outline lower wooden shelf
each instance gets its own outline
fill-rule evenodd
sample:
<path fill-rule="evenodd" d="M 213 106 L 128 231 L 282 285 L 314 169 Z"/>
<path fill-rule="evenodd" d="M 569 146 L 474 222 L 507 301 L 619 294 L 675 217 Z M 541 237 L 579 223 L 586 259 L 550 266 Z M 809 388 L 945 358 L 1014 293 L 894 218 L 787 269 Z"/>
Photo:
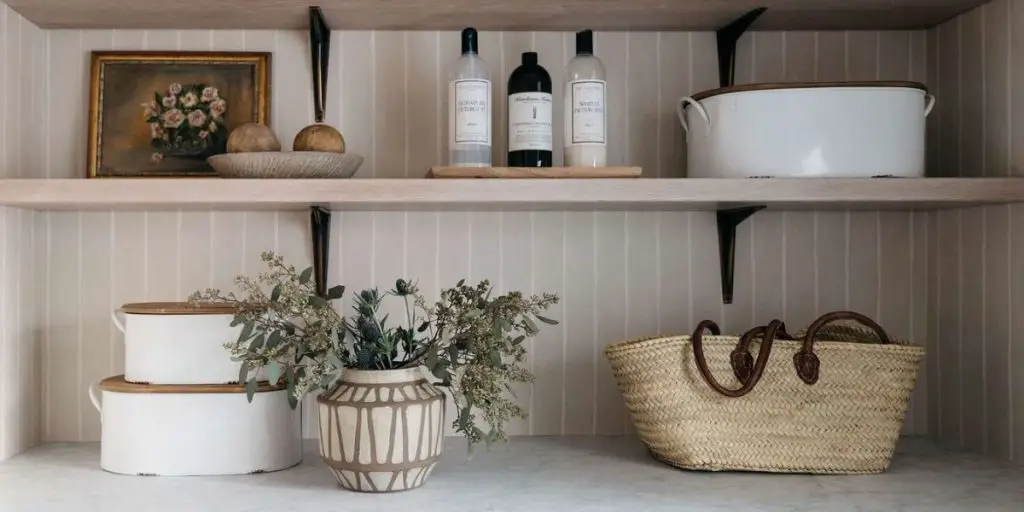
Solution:
<path fill-rule="evenodd" d="M 1024 202 L 1024 178 L 828 179 L 481 179 L 459 180 L 412 179 L 294 180 L 163 179 L 0 179 L 0 206 L 42 210 L 209 210 L 304 209 L 316 205 L 338 210 L 709 210 L 757 204 L 773 209 L 801 210 L 810 209 L 937 209 L 992 204 Z"/>

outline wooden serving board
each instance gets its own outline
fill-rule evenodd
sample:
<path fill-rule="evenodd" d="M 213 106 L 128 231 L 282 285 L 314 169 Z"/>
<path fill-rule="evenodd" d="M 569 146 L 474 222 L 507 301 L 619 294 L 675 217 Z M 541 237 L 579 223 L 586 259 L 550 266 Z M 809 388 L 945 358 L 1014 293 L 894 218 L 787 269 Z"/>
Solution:
<path fill-rule="evenodd" d="M 508 179 L 520 179 L 524 178 L 541 179 L 568 179 L 572 178 L 581 179 L 620 178 L 639 178 L 642 173 L 641 167 L 560 167 L 542 168 L 520 167 L 455 167 L 437 166 L 432 168 L 426 177 L 441 179 L 491 178 Z"/>

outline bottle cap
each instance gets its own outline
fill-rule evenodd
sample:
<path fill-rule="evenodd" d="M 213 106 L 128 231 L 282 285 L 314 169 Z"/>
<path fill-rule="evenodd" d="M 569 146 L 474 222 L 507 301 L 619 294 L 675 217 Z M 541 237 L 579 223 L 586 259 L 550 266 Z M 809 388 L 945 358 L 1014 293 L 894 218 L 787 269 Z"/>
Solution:
<path fill-rule="evenodd" d="M 592 30 L 588 29 L 576 33 L 576 51 L 577 55 L 584 54 L 593 54 L 593 35 Z"/>
<path fill-rule="evenodd" d="M 470 27 L 463 30 L 461 36 L 461 50 L 463 54 L 469 53 L 478 54 L 478 38 L 476 29 Z"/>
<path fill-rule="evenodd" d="M 535 52 L 522 52 L 522 65 L 537 65 L 538 61 L 538 54 Z"/>

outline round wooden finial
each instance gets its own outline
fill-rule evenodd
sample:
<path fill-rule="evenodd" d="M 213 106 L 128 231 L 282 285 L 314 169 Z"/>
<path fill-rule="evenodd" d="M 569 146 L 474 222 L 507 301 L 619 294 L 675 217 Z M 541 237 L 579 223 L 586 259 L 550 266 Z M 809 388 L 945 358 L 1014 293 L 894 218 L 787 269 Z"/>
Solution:
<path fill-rule="evenodd" d="M 345 153 L 346 147 L 344 138 L 338 130 L 326 124 L 319 123 L 308 126 L 299 132 L 294 139 L 293 148 L 294 151 L 309 151 L 326 152 Z"/>
<path fill-rule="evenodd" d="M 232 153 L 261 152 L 275 152 L 281 150 L 281 145 L 277 137 L 269 127 L 259 123 L 247 123 L 237 128 L 231 132 L 227 142 L 227 152 Z"/>

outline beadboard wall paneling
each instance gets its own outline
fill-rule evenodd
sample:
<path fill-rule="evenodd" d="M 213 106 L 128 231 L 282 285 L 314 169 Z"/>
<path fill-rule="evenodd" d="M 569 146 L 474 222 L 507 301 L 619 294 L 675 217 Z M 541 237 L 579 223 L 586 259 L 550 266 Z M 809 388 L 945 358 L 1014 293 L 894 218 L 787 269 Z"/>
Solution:
<path fill-rule="evenodd" d="M 330 280 L 354 290 L 373 285 L 388 286 L 400 275 L 415 277 L 430 298 L 462 278 L 492 280 L 499 290 L 554 291 L 564 298 L 550 315 L 563 321 L 531 343 L 529 364 L 537 382 L 517 388 L 517 398 L 531 416 L 510 426 L 513 434 L 623 434 L 632 429 L 601 350 L 610 343 L 646 335 L 687 332 L 701 319 L 711 318 L 733 333 L 778 316 L 799 327 L 827 310 L 851 307 L 877 317 L 897 336 L 926 340 L 928 212 L 761 212 L 739 228 L 735 304 L 722 306 L 714 213 L 708 212 L 335 212 L 332 222 Z M 122 339 L 109 323 L 108 311 L 127 301 L 181 299 L 194 290 L 210 286 L 230 288 L 232 275 L 259 270 L 259 251 L 275 248 L 298 266 L 311 262 L 307 214 L 303 212 L 53 212 L 44 214 L 50 244 L 44 261 L 48 272 L 46 340 L 52 356 L 46 359 L 45 438 L 52 441 L 98 440 L 100 423 L 85 394 L 88 384 L 124 370 Z M 419 177 L 448 153 L 445 131 L 446 66 L 459 52 L 456 32 L 335 32 L 326 119 L 344 132 L 350 149 L 367 157 L 356 178 Z M 598 33 L 594 44 L 609 71 L 609 163 L 643 165 L 647 177 L 685 176 L 684 135 L 673 112 L 680 96 L 718 86 L 714 33 Z M 288 31 L 77 31 L 49 30 L 50 77 L 70 73 L 85 80 L 90 49 L 234 49 L 274 51 L 272 126 L 285 143 L 313 119 L 305 33 Z M 743 37 L 736 65 L 740 81 L 874 78 L 925 80 L 926 32 L 857 33 L 762 32 Z M 520 52 L 535 49 L 554 78 L 557 98 L 563 67 L 574 51 L 572 33 L 481 33 L 481 53 L 493 69 L 495 106 L 505 105 L 505 79 L 518 64 Z M 53 80 L 49 90 L 51 124 L 45 177 L 84 176 L 84 117 L 57 127 L 62 112 L 84 112 L 86 98 L 75 80 Z M 926 433 L 927 404 L 922 392 L 908 414 L 907 433 Z M 505 112 L 495 107 L 494 162 L 505 162 Z M 561 109 L 555 109 L 555 159 L 561 159 Z M 306 408 L 307 435 L 314 436 L 313 408 Z"/>
<path fill-rule="evenodd" d="M 41 438 L 40 405 L 44 398 L 40 387 L 43 356 L 38 333 L 36 311 L 37 302 L 35 236 L 45 232 L 35 230 L 38 213 L 9 208 L 0 208 L 0 462 L 37 444 Z M 45 36 L 43 32 L 0 2 L 0 178 L 25 177 L 33 170 L 41 169 L 41 144 L 44 139 L 45 125 L 38 122 L 45 105 L 42 90 L 45 78 Z"/>
<path fill-rule="evenodd" d="M 42 379 L 43 352 L 36 313 L 37 289 L 32 283 L 35 277 L 37 213 L 12 208 L 0 208 L 0 321 L 0 423 L 0 462 L 38 444 L 41 438 L 40 405 L 44 399 L 39 384 Z"/>
<path fill-rule="evenodd" d="M 1019 233 L 1024 224 L 1024 209 L 1019 204 L 944 211 L 930 217 L 928 249 L 935 261 L 928 278 L 930 317 L 928 323 L 934 344 L 928 362 L 931 377 L 929 399 L 929 433 L 947 442 L 1006 459 L 1024 462 L 1024 357 L 1019 333 L 1024 332 L 1024 321 L 1018 311 L 1024 302 L 1024 237 Z M 1017 51 L 1024 43 L 1024 3 L 1008 0 L 995 0 L 928 31 L 928 68 L 930 84 L 939 101 L 930 126 L 929 166 L 940 176 L 1024 176 L 1024 52 Z"/>

